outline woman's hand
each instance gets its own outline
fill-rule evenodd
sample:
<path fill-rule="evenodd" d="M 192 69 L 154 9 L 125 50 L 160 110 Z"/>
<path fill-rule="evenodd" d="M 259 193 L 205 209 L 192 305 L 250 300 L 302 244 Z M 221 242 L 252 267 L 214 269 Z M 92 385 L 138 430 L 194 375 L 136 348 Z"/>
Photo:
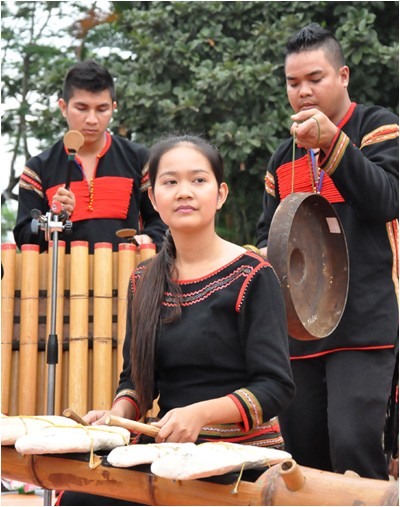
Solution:
<path fill-rule="evenodd" d="M 182 443 L 189 442 L 195 442 L 204 424 L 204 420 L 196 404 L 174 409 L 170 411 L 161 419 L 157 422 L 151 424 L 161 429 L 155 439 L 156 443 L 167 442 L 178 442 Z"/>
<path fill-rule="evenodd" d="M 166 413 L 165 416 L 156 423 L 151 423 L 155 426 L 161 428 L 155 440 L 157 443 L 164 442 L 195 442 L 202 428 L 207 425 L 212 424 L 239 423 L 243 420 L 240 412 L 233 400 L 227 396 L 200 402 L 184 407 L 173 409 Z"/>
<path fill-rule="evenodd" d="M 89 425 L 104 425 L 106 420 L 109 415 L 112 415 L 128 419 L 134 419 L 135 415 L 134 409 L 132 405 L 129 401 L 122 399 L 115 403 L 111 409 L 112 410 L 93 410 L 88 412 L 83 418 Z"/>
<path fill-rule="evenodd" d="M 104 425 L 107 418 L 110 415 L 111 411 L 109 410 L 92 410 L 82 417 L 82 419 L 88 423 L 90 425 Z"/>
<path fill-rule="evenodd" d="M 144 234 L 139 234 L 141 235 L 135 235 L 134 238 L 138 244 L 139 245 L 145 244 L 149 244 L 153 242 L 153 240 L 148 235 Z"/>

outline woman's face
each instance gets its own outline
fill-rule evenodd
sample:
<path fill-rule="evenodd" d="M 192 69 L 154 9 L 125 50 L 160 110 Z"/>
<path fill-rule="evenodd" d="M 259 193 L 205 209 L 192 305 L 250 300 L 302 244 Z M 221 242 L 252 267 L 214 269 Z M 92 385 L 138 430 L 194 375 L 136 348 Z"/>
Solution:
<path fill-rule="evenodd" d="M 149 195 L 154 207 L 158 212 L 171 231 L 191 232 L 208 227 L 214 228 L 215 215 L 225 202 L 228 192 L 227 185 L 223 182 L 219 188 L 210 162 L 197 148 L 192 145 L 185 143 L 176 146 L 161 156 L 154 187 L 149 189 Z"/>

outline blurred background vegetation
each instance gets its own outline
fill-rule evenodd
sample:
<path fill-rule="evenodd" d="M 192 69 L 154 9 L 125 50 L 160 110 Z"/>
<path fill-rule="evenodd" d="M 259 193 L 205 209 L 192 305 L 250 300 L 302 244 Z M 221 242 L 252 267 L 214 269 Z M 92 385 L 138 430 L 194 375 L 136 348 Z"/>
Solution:
<path fill-rule="evenodd" d="M 149 147 L 162 134 L 175 131 L 201 133 L 219 148 L 224 158 L 230 196 L 219 219 L 219 231 L 225 237 L 240 244 L 254 242 L 255 225 L 261 212 L 265 170 L 270 156 L 280 143 L 288 137 L 291 110 L 287 100 L 283 68 L 283 55 L 286 39 L 302 26 L 314 21 L 333 31 L 341 42 L 351 71 L 350 92 L 352 100 L 361 103 L 382 105 L 398 113 L 399 43 L 399 3 L 388 1 L 284 1 L 185 1 L 181 2 L 137 1 L 105 2 L 1 1 L 2 52 L 2 190 L 2 241 L 13 239 L 9 232 L 14 226 L 19 177 L 26 159 L 55 142 L 67 129 L 57 105 L 63 79 L 69 67 L 78 61 L 92 58 L 105 65 L 116 79 L 118 106 L 111 125 L 111 132 L 130 138 Z"/>

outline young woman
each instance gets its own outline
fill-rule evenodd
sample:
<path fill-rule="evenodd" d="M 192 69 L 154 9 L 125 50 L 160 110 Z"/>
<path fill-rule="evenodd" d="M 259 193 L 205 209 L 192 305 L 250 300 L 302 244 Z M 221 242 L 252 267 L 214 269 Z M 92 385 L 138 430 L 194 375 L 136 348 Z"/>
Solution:
<path fill-rule="evenodd" d="M 215 230 L 215 217 L 228 197 L 228 189 L 223 180 L 223 162 L 218 151 L 201 138 L 192 135 L 164 138 L 151 149 L 149 161 L 150 188 L 149 195 L 153 205 L 169 228 L 163 247 L 156 256 L 138 267 L 132 276 L 129 294 L 129 312 L 124 350 L 124 366 L 111 414 L 138 420 L 150 408 L 157 397 L 160 410 L 159 421 L 154 424 L 160 428 L 156 442 L 230 441 L 245 444 L 282 448 L 283 442 L 276 417 L 290 402 L 295 393 L 288 353 L 286 314 L 280 286 L 272 267 L 260 256 L 221 238 Z M 109 412 L 95 410 L 84 416 L 90 424 L 102 424 Z"/>

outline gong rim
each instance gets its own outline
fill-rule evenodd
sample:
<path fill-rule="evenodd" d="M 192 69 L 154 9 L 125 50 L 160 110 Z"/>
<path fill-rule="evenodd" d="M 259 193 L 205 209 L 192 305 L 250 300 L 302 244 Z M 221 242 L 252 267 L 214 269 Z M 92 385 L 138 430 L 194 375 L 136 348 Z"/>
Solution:
<path fill-rule="evenodd" d="M 347 300 L 349 277 L 349 264 L 347 244 L 340 219 L 329 202 L 319 194 L 298 192 L 288 195 L 279 205 L 273 217 L 270 228 L 267 252 L 268 260 L 273 267 L 281 284 L 285 301 L 289 335 L 300 340 L 315 340 L 327 337 L 336 329 L 342 317 Z"/>

